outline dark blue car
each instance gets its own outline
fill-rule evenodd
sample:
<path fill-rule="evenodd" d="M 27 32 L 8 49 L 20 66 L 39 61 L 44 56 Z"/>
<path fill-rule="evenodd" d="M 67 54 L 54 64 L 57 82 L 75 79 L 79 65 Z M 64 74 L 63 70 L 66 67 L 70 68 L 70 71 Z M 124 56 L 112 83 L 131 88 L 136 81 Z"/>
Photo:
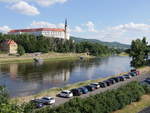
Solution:
<path fill-rule="evenodd" d="M 119 81 L 125 81 L 127 79 L 123 76 L 119 76 L 117 77 L 121 80 Z"/>
<path fill-rule="evenodd" d="M 89 90 L 87 91 L 94 91 L 95 90 L 95 86 L 91 85 L 86 85 L 88 86 L 83 86 L 85 87 Z"/>
<path fill-rule="evenodd" d="M 83 94 L 87 94 L 88 93 L 88 89 L 85 87 L 80 87 L 79 90 L 80 88 Z"/>

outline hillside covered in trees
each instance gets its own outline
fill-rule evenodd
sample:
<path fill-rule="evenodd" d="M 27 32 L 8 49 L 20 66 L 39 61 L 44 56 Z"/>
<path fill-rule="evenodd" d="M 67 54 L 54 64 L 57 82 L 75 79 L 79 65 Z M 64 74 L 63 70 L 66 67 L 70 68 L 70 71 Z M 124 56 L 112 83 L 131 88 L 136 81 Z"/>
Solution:
<path fill-rule="evenodd" d="M 111 48 L 121 49 L 125 49 L 123 50 L 128 49 L 130 48 L 130 45 L 126 44 L 124 44 L 117 42 L 106 42 L 95 39 L 88 39 L 80 38 L 72 36 L 71 35 L 71 39 L 74 40 L 76 41 L 74 42 L 83 42 L 88 41 L 89 42 L 102 44 Z"/>
<path fill-rule="evenodd" d="M 91 55 L 98 56 L 104 56 L 118 53 L 119 51 L 115 49 L 111 48 L 108 47 L 102 44 L 93 42 L 85 41 L 77 43 L 72 40 L 67 40 L 52 38 L 43 37 L 43 36 L 36 37 L 32 35 L 25 34 L 21 35 L 14 35 L 0 34 L 0 42 L 10 39 L 15 41 L 18 45 L 19 46 L 18 50 L 23 52 L 28 53 L 41 52 L 46 53 L 50 51 L 64 53 L 70 52 L 79 53 L 87 53 Z"/>

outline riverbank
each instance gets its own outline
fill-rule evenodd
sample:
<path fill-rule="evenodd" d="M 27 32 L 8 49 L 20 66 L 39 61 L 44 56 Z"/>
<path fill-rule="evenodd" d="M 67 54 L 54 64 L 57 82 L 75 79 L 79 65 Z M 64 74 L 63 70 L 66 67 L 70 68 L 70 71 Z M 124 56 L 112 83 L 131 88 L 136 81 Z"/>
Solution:
<path fill-rule="evenodd" d="M 118 54 L 118 56 L 129 56 L 129 54 L 124 52 L 120 52 L 122 53 Z"/>
<path fill-rule="evenodd" d="M 76 54 L 78 53 L 60 53 L 51 52 L 47 53 L 38 55 L 34 54 L 26 54 L 22 56 L 12 56 L 5 54 L 0 54 L 0 64 L 15 63 L 27 63 L 34 62 L 33 58 L 39 58 L 44 60 L 45 61 L 55 61 L 70 60 L 75 60 L 80 58 L 78 57 L 82 57 L 81 56 L 85 58 L 94 58 L 94 56 L 90 56 L 84 53 Z"/>
<path fill-rule="evenodd" d="M 74 88 L 81 87 L 79 86 L 87 85 L 93 82 L 98 82 L 108 79 L 108 78 L 118 76 L 126 73 L 126 72 L 124 73 L 120 73 L 120 74 L 109 76 L 111 77 L 102 78 L 94 80 L 90 80 L 86 81 L 73 84 L 68 85 L 62 88 L 52 88 L 45 91 L 43 91 L 40 93 L 34 95 L 22 97 L 14 98 L 11 99 L 12 102 L 17 102 L 19 104 L 30 101 L 32 99 L 39 98 L 45 96 L 50 96 L 55 97 L 57 93 L 58 94 L 61 90 L 68 90 Z M 150 73 L 150 67 L 143 67 L 139 69 L 138 70 L 143 74 Z"/>

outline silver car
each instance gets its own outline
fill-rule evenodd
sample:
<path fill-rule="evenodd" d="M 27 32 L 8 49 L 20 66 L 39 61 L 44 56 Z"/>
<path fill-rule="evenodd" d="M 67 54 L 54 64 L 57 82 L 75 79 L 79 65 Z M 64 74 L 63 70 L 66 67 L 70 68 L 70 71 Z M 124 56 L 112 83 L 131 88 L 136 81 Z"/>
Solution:
<path fill-rule="evenodd" d="M 55 98 L 51 97 L 44 97 L 40 99 L 42 103 L 46 104 L 47 105 L 55 104 Z"/>
<path fill-rule="evenodd" d="M 62 97 L 69 98 L 73 97 L 73 93 L 72 92 L 68 90 L 63 90 L 65 91 L 60 92 L 59 96 Z"/>

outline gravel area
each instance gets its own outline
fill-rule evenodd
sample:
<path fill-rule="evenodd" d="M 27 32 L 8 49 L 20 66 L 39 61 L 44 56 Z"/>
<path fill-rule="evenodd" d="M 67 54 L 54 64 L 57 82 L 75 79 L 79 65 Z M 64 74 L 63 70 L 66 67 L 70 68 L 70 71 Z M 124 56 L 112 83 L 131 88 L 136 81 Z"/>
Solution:
<path fill-rule="evenodd" d="M 150 77 L 150 73 L 146 73 L 148 74 L 143 74 L 132 78 L 122 82 L 117 83 L 108 87 L 104 88 L 100 88 L 94 91 L 90 92 L 86 94 L 84 94 L 80 96 L 78 96 L 82 98 L 89 97 L 91 95 L 99 94 L 99 93 L 109 90 L 115 89 L 120 87 L 132 81 L 141 81 L 148 77 Z M 56 100 L 55 106 L 57 106 L 66 102 L 75 97 L 69 98 L 65 98 L 57 97 L 55 98 Z M 142 113 L 150 113 L 150 111 L 148 112 L 139 112 Z"/>

